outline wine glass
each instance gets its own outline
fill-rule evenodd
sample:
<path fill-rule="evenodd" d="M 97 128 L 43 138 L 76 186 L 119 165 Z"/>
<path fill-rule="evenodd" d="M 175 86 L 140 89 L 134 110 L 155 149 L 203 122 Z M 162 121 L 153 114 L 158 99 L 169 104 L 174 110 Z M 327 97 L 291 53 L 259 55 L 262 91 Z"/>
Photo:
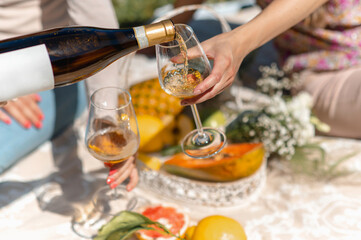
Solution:
<path fill-rule="evenodd" d="M 109 165 L 117 164 L 126 160 L 137 152 L 139 145 L 139 135 L 138 126 L 135 113 L 129 92 L 123 89 L 114 87 L 106 87 L 98 90 L 93 93 L 90 99 L 90 107 L 85 139 L 88 150 L 95 158 Z M 109 186 L 105 186 L 99 189 L 94 199 L 94 204 L 96 208 L 110 215 L 115 215 L 124 209 L 124 187 L 120 186 L 110 190 Z"/>
<path fill-rule="evenodd" d="M 211 73 L 211 65 L 191 27 L 183 24 L 176 24 L 176 39 L 170 42 L 156 45 L 156 55 L 160 85 L 165 92 L 171 95 L 181 98 L 189 98 L 194 96 L 194 88 L 206 78 Z M 202 127 L 201 120 L 196 106 L 194 103 L 191 107 L 197 129 L 194 130 L 185 136 L 181 143 L 182 149 L 184 153 L 193 158 L 197 158 L 201 159 L 210 157 L 222 150 L 226 142 L 226 137 L 224 133 L 217 129 L 207 127 L 207 128 Z"/>
<path fill-rule="evenodd" d="M 140 140 L 136 117 L 129 92 L 121 88 L 113 87 L 106 87 L 97 90 L 91 95 L 90 102 L 89 113 L 85 136 L 86 145 L 91 155 L 110 166 L 125 161 L 137 152 Z M 95 194 L 91 203 L 85 205 L 81 204 L 72 220 L 72 229 L 79 236 L 92 239 L 97 233 L 99 228 L 110 220 L 114 216 L 125 210 L 130 210 L 134 209 L 138 202 L 138 198 L 127 191 L 124 185 L 120 185 L 112 190 L 107 186 L 99 188 Z"/>

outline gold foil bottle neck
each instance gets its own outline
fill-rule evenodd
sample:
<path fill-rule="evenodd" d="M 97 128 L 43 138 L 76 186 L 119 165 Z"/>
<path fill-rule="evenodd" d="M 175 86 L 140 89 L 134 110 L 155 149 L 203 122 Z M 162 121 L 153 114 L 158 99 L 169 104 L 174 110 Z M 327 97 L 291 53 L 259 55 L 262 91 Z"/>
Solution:
<path fill-rule="evenodd" d="M 163 20 L 163 21 L 144 26 L 145 28 L 145 32 L 149 42 L 150 47 L 151 46 L 165 42 L 173 41 L 175 38 L 175 27 L 172 21 L 170 20 Z"/>

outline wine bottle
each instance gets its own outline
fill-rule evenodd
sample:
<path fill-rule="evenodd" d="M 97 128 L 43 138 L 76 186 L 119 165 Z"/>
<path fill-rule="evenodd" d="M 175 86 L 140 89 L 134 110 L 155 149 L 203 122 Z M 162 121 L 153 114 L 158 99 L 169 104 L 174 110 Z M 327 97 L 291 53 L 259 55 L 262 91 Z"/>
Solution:
<path fill-rule="evenodd" d="M 170 19 L 156 23 L 127 29 L 109 29 L 90 27 L 66 27 L 53 29 L 0 41 L 0 102 L 28 94 L 46 90 L 75 83 L 88 77 L 103 69 L 116 60 L 134 51 L 165 42 L 174 40 L 175 36 L 175 30 L 174 25 Z"/>

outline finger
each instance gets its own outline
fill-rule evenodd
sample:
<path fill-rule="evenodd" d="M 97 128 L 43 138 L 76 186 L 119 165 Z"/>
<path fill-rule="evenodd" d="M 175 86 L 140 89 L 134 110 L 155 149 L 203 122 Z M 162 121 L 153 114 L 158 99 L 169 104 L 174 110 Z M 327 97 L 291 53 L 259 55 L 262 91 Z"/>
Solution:
<path fill-rule="evenodd" d="M 18 101 L 15 102 L 9 102 L 4 108 L 7 112 L 10 115 L 25 128 L 28 129 L 32 126 L 31 122 L 26 118 L 21 109 L 20 110 L 16 104 Z"/>
<path fill-rule="evenodd" d="M 131 165 L 134 161 L 134 157 L 132 157 L 134 156 L 130 157 L 126 160 L 117 164 L 114 164 L 110 169 L 110 176 L 112 172 L 112 175 L 117 174 L 118 174 Z"/>
<path fill-rule="evenodd" d="M 45 116 L 42 110 L 38 104 L 38 103 L 42 101 L 42 99 L 40 95 L 41 94 L 32 94 L 31 97 L 34 101 L 32 101 L 32 106 L 33 110 L 37 115 L 39 120 L 42 121 L 45 117 Z"/>
<path fill-rule="evenodd" d="M 25 98 L 21 98 L 13 104 L 16 109 L 17 107 L 17 109 L 18 114 L 13 117 L 17 120 L 24 119 L 27 119 L 23 121 L 30 122 L 30 126 L 33 125 L 37 127 L 37 128 L 41 127 L 41 123 L 37 116 L 34 112 L 32 108 L 32 103 L 34 103 L 34 99 L 33 101 L 30 97 L 23 97 Z M 25 124 L 29 125 L 28 123 Z"/>
<path fill-rule="evenodd" d="M 139 177 L 138 172 L 136 166 L 132 171 L 129 177 L 130 177 L 130 180 L 126 188 L 128 190 L 126 191 L 130 191 L 133 190 L 136 186 L 139 180 Z"/>
<path fill-rule="evenodd" d="M 6 105 L 7 103 L 7 101 L 2 101 L 4 102 L 0 102 L 0 107 L 2 107 Z"/>
<path fill-rule="evenodd" d="M 31 94 L 29 95 L 34 101 L 39 102 L 41 102 L 42 98 L 41 97 L 39 94 Z"/>
<path fill-rule="evenodd" d="M 43 112 L 42 111 L 38 104 L 38 101 L 39 99 L 36 94 L 32 94 L 34 95 L 27 96 L 23 98 L 20 99 L 17 103 L 20 108 L 21 105 L 19 104 L 24 104 L 22 105 L 23 107 L 25 116 L 30 120 L 35 127 L 40 128 L 42 127 L 42 122 L 41 122 L 44 118 Z"/>
<path fill-rule="evenodd" d="M 12 123 L 10 122 L 12 122 L 10 117 L 4 112 L 0 110 L 0 120 L 9 125 Z"/>
<path fill-rule="evenodd" d="M 104 162 L 104 166 L 108 168 L 110 168 L 114 165 L 113 164 L 106 162 Z"/>
<path fill-rule="evenodd" d="M 107 163 L 103 164 L 106 166 L 110 166 L 108 177 L 108 178 L 111 177 L 113 178 L 117 175 L 113 175 L 122 171 L 123 167 L 128 161 L 125 161 L 117 164 L 105 164 Z M 110 179 L 109 181 L 111 181 Z M 107 181 L 108 183 L 108 180 Z"/>
<path fill-rule="evenodd" d="M 229 78 L 225 83 L 221 82 L 217 84 L 213 87 L 209 89 L 205 92 L 192 98 L 189 98 L 181 101 L 181 105 L 185 106 L 188 105 L 201 103 L 214 97 L 222 92 L 231 85 L 233 81 L 232 78 Z"/>
<path fill-rule="evenodd" d="M 132 164 L 134 161 L 134 157 L 130 157 L 129 159 L 123 162 L 113 165 L 110 169 L 108 177 L 106 181 L 107 181 L 107 184 L 111 184 L 110 185 L 116 181 Z"/>
<path fill-rule="evenodd" d="M 110 184 L 110 186 L 112 189 L 119 185 L 120 184 L 127 179 L 130 175 L 132 171 L 135 167 L 134 163 L 133 165 L 132 163 L 131 165 L 124 170 L 124 171 L 119 174 L 118 174 L 113 183 Z"/>
<path fill-rule="evenodd" d="M 229 77 L 225 76 L 224 77 L 225 73 L 231 74 L 228 69 L 230 67 L 231 63 L 231 58 L 227 56 L 221 56 L 215 59 L 213 69 L 210 75 L 194 89 L 194 93 L 197 95 L 203 93 L 218 83 L 222 81 L 222 79 L 227 78 Z"/>
<path fill-rule="evenodd" d="M 188 60 L 196 58 L 200 58 L 198 57 L 202 56 L 202 51 L 201 53 L 200 48 L 196 47 L 191 47 L 193 48 L 188 48 L 187 51 L 186 56 Z M 181 53 L 175 56 L 170 59 L 173 63 L 178 63 L 176 64 L 184 63 L 185 59 L 185 56 Z"/>

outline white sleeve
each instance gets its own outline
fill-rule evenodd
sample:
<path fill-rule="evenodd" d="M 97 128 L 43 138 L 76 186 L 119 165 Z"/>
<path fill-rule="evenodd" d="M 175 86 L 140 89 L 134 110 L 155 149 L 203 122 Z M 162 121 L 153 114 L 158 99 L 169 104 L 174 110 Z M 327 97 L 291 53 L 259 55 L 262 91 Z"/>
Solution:
<path fill-rule="evenodd" d="M 70 19 L 70 25 L 75 25 L 90 26 L 108 28 L 118 28 L 118 25 L 115 13 L 112 5 L 111 0 L 67 0 L 68 6 L 68 12 Z M 97 89 L 108 86 L 114 86 L 123 87 L 121 80 L 119 76 L 120 66 L 120 62 L 116 61 L 101 71 L 86 80 L 88 91 L 89 96 Z"/>

